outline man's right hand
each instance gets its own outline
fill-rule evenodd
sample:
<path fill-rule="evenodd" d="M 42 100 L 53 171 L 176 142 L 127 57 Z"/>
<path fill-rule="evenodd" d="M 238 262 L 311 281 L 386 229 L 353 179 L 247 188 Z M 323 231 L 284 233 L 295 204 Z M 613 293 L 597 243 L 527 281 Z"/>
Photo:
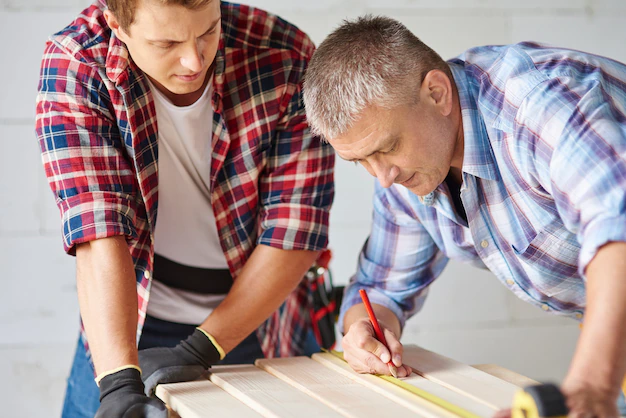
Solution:
<path fill-rule="evenodd" d="M 139 370 L 132 368 L 127 368 L 106 376 L 101 379 L 99 383 L 100 387 L 100 406 L 94 418 L 168 418 L 169 414 L 165 405 L 159 400 L 155 398 L 149 398 L 144 393 L 144 387 Z"/>
<path fill-rule="evenodd" d="M 390 375 L 390 371 L 387 363 L 392 358 L 397 370 L 398 377 L 405 377 L 413 373 L 410 367 L 402 364 L 403 347 L 396 336 L 391 330 L 387 329 L 383 323 L 378 321 L 385 336 L 389 349 L 376 339 L 374 329 L 370 321 L 366 318 L 362 318 L 354 321 L 350 326 L 342 341 L 342 346 L 344 350 L 344 358 L 353 369 L 360 373 L 370 373 L 375 374 Z"/>

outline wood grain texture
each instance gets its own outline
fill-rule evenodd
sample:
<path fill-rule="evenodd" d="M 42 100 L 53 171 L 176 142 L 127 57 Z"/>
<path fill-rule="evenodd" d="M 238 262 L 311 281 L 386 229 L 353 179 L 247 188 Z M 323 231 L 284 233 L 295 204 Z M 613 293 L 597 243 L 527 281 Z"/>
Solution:
<path fill-rule="evenodd" d="M 471 367 L 475 368 L 498 378 L 504 380 L 521 388 L 533 385 L 537 385 L 541 383 L 540 382 L 495 364 L 480 364 L 476 365 L 472 365 Z"/>
<path fill-rule="evenodd" d="M 404 349 L 403 362 L 413 368 L 415 372 L 431 380 L 483 403 L 491 407 L 498 409 L 510 408 L 515 393 L 519 390 L 518 386 L 503 380 L 470 366 L 414 345 L 405 345 Z"/>
<path fill-rule="evenodd" d="M 265 417 L 277 417 L 288 418 L 297 417 L 308 418 L 327 417 L 331 418 L 343 416 L 336 411 L 280 379 L 263 370 L 252 365 L 236 365 L 232 366 L 222 366 L 214 369 L 210 376 L 211 381 L 227 392 Z"/>
<path fill-rule="evenodd" d="M 208 380 L 204 379 L 196 381 L 158 385 L 156 389 L 156 395 L 174 411 L 183 418 L 204 418 L 227 417 L 237 418 L 250 417 L 260 417 L 262 416 Z"/>
<path fill-rule="evenodd" d="M 446 410 L 436 406 L 414 394 L 374 375 L 357 373 L 344 361 L 329 353 L 313 354 L 312 359 L 338 371 L 343 374 L 377 391 L 398 403 L 423 414 L 425 410 L 438 416 L 456 416 Z M 413 373 L 410 377 L 400 378 L 402 381 L 425 391 L 481 417 L 492 417 L 496 409 L 477 401 L 462 394 L 430 381 Z"/>
<path fill-rule="evenodd" d="M 347 376 L 393 400 L 398 403 L 423 415 L 427 413 L 431 416 L 456 416 L 446 410 L 431 403 L 408 391 L 374 375 L 357 373 L 344 361 L 329 353 L 313 354 L 312 359 Z M 428 380 L 414 373 L 411 377 L 399 378 L 404 382 L 424 390 L 428 392 L 479 416 L 492 417 L 495 410 L 485 405 Z"/>
<path fill-rule="evenodd" d="M 334 409 L 346 417 L 377 418 L 390 416 L 397 417 L 415 417 L 417 413 L 335 371 L 307 357 L 294 357 L 292 358 L 268 359 L 258 359 L 255 364 L 259 367 L 269 372 Z"/>

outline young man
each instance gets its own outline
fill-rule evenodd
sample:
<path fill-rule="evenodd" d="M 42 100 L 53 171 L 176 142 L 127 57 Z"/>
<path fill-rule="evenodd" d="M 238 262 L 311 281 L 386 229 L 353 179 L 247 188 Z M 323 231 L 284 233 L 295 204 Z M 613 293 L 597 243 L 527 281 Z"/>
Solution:
<path fill-rule="evenodd" d="M 302 278 L 327 243 L 328 216 L 333 197 L 333 152 L 309 132 L 301 97 L 301 79 L 315 46 L 303 32 L 277 17 L 257 9 L 211 0 L 113 0 L 96 2 L 67 27 L 50 38 L 43 57 L 37 109 L 37 129 L 45 170 L 62 216 L 65 250 L 77 256 L 77 284 L 83 328 L 67 390 L 63 417 L 101 416 L 166 416 L 164 405 L 143 393 L 151 394 L 157 383 L 195 379 L 211 365 L 223 359 L 231 363 L 252 362 L 256 357 L 300 354 L 310 350 L 307 287 Z M 93 359 L 99 390 L 95 382 L 89 359 Z"/>
<path fill-rule="evenodd" d="M 404 322 L 421 307 L 429 285 L 441 272 L 450 258 L 488 267 L 500 281 L 522 299 L 544 310 L 585 321 L 569 372 L 561 386 L 573 416 L 615 417 L 618 413 L 616 402 L 626 370 L 626 65 L 603 57 L 530 43 L 473 48 L 447 63 L 397 21 L 380 17 L 367 17 L 343 24 L 318 47 L 306 74 L 304 96 L 308 118 L 313 130 L 325 137 L 341 158 L 361 164 L 377 179 L 372 232 L 359 258 L 359 268 L 346 291 L 340 320 L 343 324 L 345 358 L 357 371 L 389 374 L 386 362 L 392 359 L 403 376 L 411 370 L 402 366 L 402 347 L 398 339 Z M 358 294 L 359 288 L 366 288 L 385 329 L 390 351 L 377 342 Z"/>

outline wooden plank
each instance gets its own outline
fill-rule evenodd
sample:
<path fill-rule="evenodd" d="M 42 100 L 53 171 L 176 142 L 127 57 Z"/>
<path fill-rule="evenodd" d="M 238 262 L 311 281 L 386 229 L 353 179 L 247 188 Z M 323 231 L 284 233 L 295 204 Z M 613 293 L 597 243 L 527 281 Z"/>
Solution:
<path fill-rule="evenodd" d="M 541 383 L 537 381 L 515 372 L 495 364 L 480 364 L 471 366 L 475 368 L 484 372 L 513 384 L 521 388 L 533 385 L 537 385 Z"/>
<path fill-rule="evenodd" d="M 415 412 L 335 371 L 330 369 L 307 357 L 293 357 L 291 358 L 267 359 L 260 359 L 256 361 L 256 365 L 278 377 L 295 387 L 334 409 L 346 417 L 379 418 L 384 416 L 403 417 L 415 417 Z"/>
<path fill-rule="evenodd" d="M 157 385 L 156 395 L 182 418 L 211 418 L 223 416 L 236 418 L 251 417 L 260 417 L 262 416 L 208 380 L 203 379 L 196 381 Z"/>
<path fill-rule="evenodd" d="M 444 409 L 392 383 L 371 374 L 361 374 L 356 372 L 343 360 L 329 353 L 313 354 L 312 359 L 349 377 L 418 413 L 425 417 L 425 412 L 434 413 L 440 416 L 457 416 Z M 491 418 L 497 410 L 463 395 L 413 373 L 410 377 L 400 378 L 403 382 L 418 388 L 478 416 Z"/>
<path fill-rule="evenodd" d="M 315 399 L 300 391 L 296 388 L 265 371 L 252 365 L 236 365 L 213 368 L 210 377 L 211 381 L 265 417 L 282 417 L 286 418 L 299 417 L 306 418 L 329 417 L 342 417 L 339 413 Z"/>
<path fill-rule="evenodd" d="M 413 368 L 415 372 L 435 382 L 466 395 L 489 406 L 499 409 L 510 408 L 515 393 L 519 390 L 517 386 L 467 365 L 414 345 L 404 345 L 403 362 Z"/>

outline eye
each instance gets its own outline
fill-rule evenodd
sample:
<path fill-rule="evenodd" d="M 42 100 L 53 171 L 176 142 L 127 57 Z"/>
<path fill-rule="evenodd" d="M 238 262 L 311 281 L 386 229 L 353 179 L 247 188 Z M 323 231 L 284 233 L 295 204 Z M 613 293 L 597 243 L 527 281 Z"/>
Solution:
<path fill-rule="evenodd" d="M 167 50 L 173 47 L 174 44 L 172 43 L 165 43 L 161 44 L 155 44 L 156 47 L 160 49 Z"/>
<path fill-rule="evenodd" d="M 397 147 L 397 141 L 393 146 L 393 147 L 385 151 L 379 152 L 382 154 L 388 154 L 396 151 Z"/>
<path fill-rule="evenodd" d="M 215 34 L 215 33 L 217 29 L 217 27 L 215 27 L 215 28 L 208 32 L 207 32 L 200 36 L 203 37 L 207 37 L 207 36 Z"/>

